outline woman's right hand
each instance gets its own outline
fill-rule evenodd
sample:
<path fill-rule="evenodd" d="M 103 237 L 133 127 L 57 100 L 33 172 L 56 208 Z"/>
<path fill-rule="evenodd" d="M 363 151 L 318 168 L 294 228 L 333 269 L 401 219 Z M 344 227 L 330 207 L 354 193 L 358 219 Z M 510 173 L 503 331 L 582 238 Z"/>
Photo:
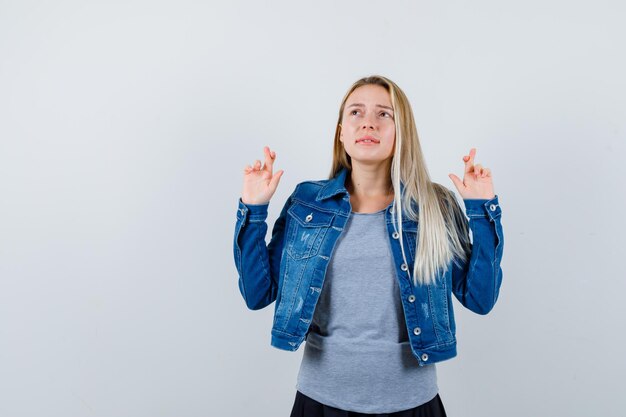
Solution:
<path fill-rule="evenodd" d="M 268 146 L 264 146 L 265 162 L 262 167 L 259 159 L 255 161 L 254 166 L 248 165 L 244 168 L 244 181 L 242 195 L 241 199 L 244 204 L 253 204 L 255 205 L 268 203 L 273 195 L 284 172 L 282 169 L 273 175 L 273 164 L 276 158 L 276 153 L 271 151 Z"/>

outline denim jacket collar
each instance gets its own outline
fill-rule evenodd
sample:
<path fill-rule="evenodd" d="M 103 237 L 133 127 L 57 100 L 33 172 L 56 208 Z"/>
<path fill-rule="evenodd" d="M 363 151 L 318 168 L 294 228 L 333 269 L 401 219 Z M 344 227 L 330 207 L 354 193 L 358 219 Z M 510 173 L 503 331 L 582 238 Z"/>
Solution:
<path fill-rule="evenodd" d="M 347 175 L 349 171 L 345 166 L 340 171 L 321 188 L 316 198 L 316 201 L 320 201 L 334 196 L 341 193 L 348 195 L 348 191 L 345 187 L 345 182 Z"/>

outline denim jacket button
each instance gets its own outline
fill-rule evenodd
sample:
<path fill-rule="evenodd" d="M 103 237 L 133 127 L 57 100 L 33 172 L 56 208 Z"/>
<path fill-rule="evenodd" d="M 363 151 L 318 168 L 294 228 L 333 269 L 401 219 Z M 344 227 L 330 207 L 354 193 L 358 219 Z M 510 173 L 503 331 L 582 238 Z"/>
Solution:
<path fill-rule="evenodd" d="M 413 302 L 415 301 L 416 297 L 412 294 L 408 296 L 408 301 L 412 303 Z"/>
<path fill-rule="evenodd" d="M 408 266 L 407 265 L 403 263 L 401 266 L 401 270 L 406 271 L 408 270 Z"/>
<path fill-rule="evenodd" d="M 490 207 L 489 207 L 491 211 L 495 211 L 496 210 L 496 206 L 495 204 L 491 204 Z"/>
<path fill-rule="evenodd" d="M 421 359 L 424 361 L 427 361 L 428 359 L 428 355 L 425 353 L 421 355 Z"/>
<path fill-rule="evenodd" d="M 421 329 L 419 327 L 415 327 L 413 331 L 415 335 L 417 335 L 421 334 Z M 422 357 L 423 359 L 423 356 Z"/>
<path fill-rule="evenodd" d="M 310 222 L 312 219 L 313 218 L 312 213 L 308 215 L 307 215 L 305 219 L 306 222 Z"/>
<path fill-rule="evenodd" d="M 394 240 L 395 239 L 398 239 L 399 237 L 399 233 L 397 232 L 393 232 L 392 236 Z"/>

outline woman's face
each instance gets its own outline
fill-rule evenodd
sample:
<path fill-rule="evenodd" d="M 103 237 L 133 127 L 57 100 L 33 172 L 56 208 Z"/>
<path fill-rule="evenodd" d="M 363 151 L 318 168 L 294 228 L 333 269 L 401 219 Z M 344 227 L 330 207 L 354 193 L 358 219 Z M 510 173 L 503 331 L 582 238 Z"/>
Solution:
<path fill-rule="evenodd" d="M 346 152 L 354 161 L 367 162 L 382 162 L 392 157 L 395 143 L 395 131 L 394 116 L 389 93 L 384 87 L 377 85 L 364 85 L 354 90 L 346 101 L 342 117 L 340 138 Z"/>

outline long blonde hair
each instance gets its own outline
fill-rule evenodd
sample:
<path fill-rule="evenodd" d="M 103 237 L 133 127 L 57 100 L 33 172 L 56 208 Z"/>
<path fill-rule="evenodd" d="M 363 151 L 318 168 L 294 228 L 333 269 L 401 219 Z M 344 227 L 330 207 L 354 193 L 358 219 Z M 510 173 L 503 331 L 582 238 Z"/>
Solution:
<path fill-rule="evenodd" d="M 341 123 L 346 101 L 352 92 L 359 87 L 372 84 L 384 87 L 389 92 L 394 113 L 396 137 L 390 172 L 391 180 L 394 191 L 393 213 L 394 225 L 399 234 L 403 260 L 407 264 L 403 240 L 402 223 L 404 215 L 418 223 L 418 234 L 415 251 L 415 262 L 413 266 L 413 281 L 415 286 L 433 284 L 440 271 L 446 272 L 449 264 L 453 260 L 458 263 L 467 261 L 470 251 L 469 232 L 465 215 L 460 209 L 454 193 L 445 187 L 430 180 L 421 148 L 411 106 L 405 94 L 394 82 L 383 76 L 373 75 L 358 80 L 351 86 L 343 98 L 341 103 L 335 135 L 332 166 L 329 178 L 333 178 L 343 167 L 351 171 L 351 158 L 346 152 L 340 140 Z M 400 181 L 405 188 L 400 196 Z"/>

